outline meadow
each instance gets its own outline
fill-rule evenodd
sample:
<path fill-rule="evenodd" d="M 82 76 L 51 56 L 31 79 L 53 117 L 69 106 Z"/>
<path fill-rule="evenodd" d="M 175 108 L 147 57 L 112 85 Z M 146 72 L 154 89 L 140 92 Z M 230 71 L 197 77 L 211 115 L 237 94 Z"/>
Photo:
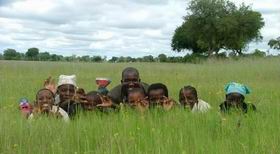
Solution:
<path fill-rule="evenodd" d="M 102 153 L 172 153 L 177 154 L 200 153 L 261 153 L 280 153 L 280 147 L 280 73 L 280 58 L 267 58 L 265 59 L 221 60 L 212 60 L 199 64 L 142 63 L 88 63 L 44 62 L 0 61 L 0 153 L 8 154 L 19 153 L 27 154 L 34 153 L 41 153 L 45 154 L 54 153 L 75 153 L 79 154 Z M 139 69 L 142 81 L 149 83 L 162 82 L 168 86 L 171 97 L 178 101 L 178 90 L 185 85 L 192 85 L 196 87 L 200 98 L 208 102 L 212 107 L 211 111 L 204 114 L 194 114 L 178 108 L 168 112 L 160 111 L 152 111 L 141 114 L 130 110 L 122 110 L 118 113 L 103 114 L 99 113 L 90 113 L 81 115 L 69 123 L 54 119 L 43 118 L 31 122 L 22 118 L 18 109 L 18 100 L 23 97 L 34 100 L 36 91 L 42 88 L 43 82 L 49 75 L 57 79 L 60 74 L 76 74 L 78 85 L 88 91 L 96 89 L 95 77 L 109 77 L 112 81 L 109 89 L 120 83 L 122 69 L 128 66 L 132 66 Z M 257 112 L 245 115 L 233 114 L 222 116 L 219 112 L 218 106 L 225 98 L 224 85 L 231 81 L 241 82 L 247 85 L 252 89 L 252 93 L 246 97 L 246 102 L 256 104 Z"/>

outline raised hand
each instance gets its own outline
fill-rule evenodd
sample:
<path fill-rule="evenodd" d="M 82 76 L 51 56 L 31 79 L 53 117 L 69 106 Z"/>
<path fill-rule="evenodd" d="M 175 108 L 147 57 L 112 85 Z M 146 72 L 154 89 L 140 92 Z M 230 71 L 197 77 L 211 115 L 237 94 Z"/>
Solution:
<path fill-rule="evenodd" d="M 111 99 L 107 96 L 99 95 L 100 98 L 102 103 L 95 106 L 100 107 L 106 107 L 104 108 L 108 107 L 111 107 L 113 104 Z"/>
<path fill-rule="evenodd" d="M 142 112 L 143 112 L 148 109 L 149 105 L 148 97 L 145 98 L 141 100 L 142 99 L 140 99 L 135 102 L 135 105 L 136 109 L 137 109 Z"/>
<path fill-rule="evenodd" d="M 162 103 L 162 107 L 166 110 L 170 110 L 175 104 L 175 101 L 166 97 L 165 95 L 164 98 L 164 99 Z"/>
<path fill-rule="evenodd" d="M 56 85 L 54 79 L 53 80 L 51 76 L 47 78 L 44 82 L 44 88 L 48 89 L 54 93 L 55 95 L 56 91 Z"/>
<path fill-rule="evenodd" d="M 75 100 L 79 102 L 80 103 L 87 103 L 88 102 L 86 98 L 86 94 L 84 89 L 80 88 L 76 91 L 75 97 L 74 95 Z"/>

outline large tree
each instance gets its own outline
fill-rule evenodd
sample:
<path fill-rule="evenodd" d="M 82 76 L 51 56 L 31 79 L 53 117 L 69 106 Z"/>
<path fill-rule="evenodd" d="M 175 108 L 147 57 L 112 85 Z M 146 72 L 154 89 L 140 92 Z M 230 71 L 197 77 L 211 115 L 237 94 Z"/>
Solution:
<path fill-rule="evenodd" d="M 195 53 L 207 53 L 209 56 L 213 53 L 218 53 L 222 49 L 227 49 L 232 50 L 236 52 L 241 53 L 248 43 L 255 39 L 261 39 L 260 30 L 264 25 L 264 23 L 260 13 L 253 11 L 250 7 L 243 4 L 238 7 L 233 3 L 227 0 L 192 0 L 189 5 L 187 9 L 189 12 L 184 18 L 183 24 L 175 30 L 175 33 L 172 39 L 172 49 L 179 52 L 185 50 L 191 50 Z"/>
<path fill-rule="evenodd" d="M 276 38 L 278 39 L 271 39 L 268 43 L 268 45 L 271 47 L 269 48 L 280 50 L 280 37 Z"/>
<path fill-rule="evenodd" d="M 29 48 L 27 52 L 26 53 L 26 58 L 29 60 L 38 60 L 39 50 L 38 48 Z"/>
<path fill-rule="evenodd" d="M 19 60 L 20 58 L 20 53 L 18 52 L 14 49 L 7 49 L 3 51 L 5 52 L 4 53 L 3 56 L 5 60 Z"/>

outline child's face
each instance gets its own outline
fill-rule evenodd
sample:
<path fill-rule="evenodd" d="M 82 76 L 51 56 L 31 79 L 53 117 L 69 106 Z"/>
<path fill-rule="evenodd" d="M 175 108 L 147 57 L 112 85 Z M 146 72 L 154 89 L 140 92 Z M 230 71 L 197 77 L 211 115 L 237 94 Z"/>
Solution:
<path fill-rule="evenodd" d="M 188 90 L 182 90 L 179 96 L 179 100 L 182 105 L 187 105 L 192 107 L 194 104 L 198 102 L 198 98 L 194 95 L 192 91 Z"/>
<path fill-rule="evenodd" d="M 139 76 L 134 72 L 128 72 L 125 74 L 124 75 L 121 82 L 122 82 L 122 85 L 126 87 L 128 89 L 135 88 L 139 88 L 140 84 L 139 82 L 140 82 Z"/>
<path fill-rule="evenodd" d="M 49 112 L 51 109 L 54 103 L 54 99 L 53 95 L 50 91 L 46 90 L 43 90 L 39 92 L 37 96 L 37 104 L 41 111 L 44 112 Z"/>
<path fill-rule="evenodd" d="M 62 85 L 58 87 L 58 93 L 60 97 L 60 101 L 63 102 L 67 100 L 69 100 L 73 99 L 73 98 L 75 94 L 75 87 L 73 85 L 65 84 L 67 85 Z"/>
<path fill-rule="evenodd" d="M 241 94 L 237 93 L 231 93 L 227 95 L 226 96 L 226 102 L 231 105 L 233 106 L 237 106 L 241 104 L 243 102 L 244 98 Z"/>
<path fill-rule="evenodd" d="M 154 90 L 151 90 L 148 95 L 149 99 L 149 101 L 152 102 L 150 103 L 155 105 L 157 104 L 161 104 L 164 100 L 165 99 L 164 90 L 162 89 L 158 89 Z"/>
<path fill-rule="evenodd" d="M 86 101 L 86 103 L 83 103 L 83 108 L 88 111 L 91 111 L 95 109 L 97 107 L 95 106 L 102 103 L 101 100 L 98 95 L 94 96 L 86 96 L 87 103 Z"/>
<path fill-rule="evenodd" d="M 135 103 L 144 99 L 145 97 L 144 93 L 140 91 L 136 91 L 134 92 L 130 92 L 128 95 L 128 100 L 129 104 L 134 105 L 135 105 Z"/>

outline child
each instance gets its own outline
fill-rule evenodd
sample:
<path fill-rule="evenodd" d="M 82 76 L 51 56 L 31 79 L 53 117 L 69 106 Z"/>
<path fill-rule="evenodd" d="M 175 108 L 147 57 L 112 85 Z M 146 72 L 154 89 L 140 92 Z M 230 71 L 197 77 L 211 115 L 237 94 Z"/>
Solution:
<path fill-rule="evenodd" d="M 197 92 L 197 91 L 194 87 L 190 86 L 186 86 L 182 88 L 179 93 L 179 100 L 180 104 L 186 108 L 187 106 L 193 112 L 205 112 L 209 110 L 211 108 L 209 104 L 204 101 L 200 99 L 198 99 Z"/>
<path fill-rule="evenodd" d="M 127 67 L 122 71 L 121 78 L 121 83 L 109 91 L 108 95 L 110 98 L 114 103 L 115 104 L 125 103 L 125 102 L 127 98 L 124 98 L 125 94 L 129 89 L 138 88 L 141 86 L 144 87 L 146 93 L 149 85 L 141 81 L 140 75 L 138 70 L 135 68 L 131 67 Z"/>
<path fill-rule="evenodd" d="M 76 80 L 76 75 L 61 75 L 60 74 L 56 92 L 56 93 L 58 97 L 56 97 L 56 101 L 59 107 L 60 107 L 67 112 L 70 117 L 73 118 L 76 114 L 80 108 L 80 104 L 76 99 L 75 101 L 75 96 L 77 87 Z"/>
<path fill-rule="evenodd" d="M 170 110 L 172 108 L 176 105 L 176 102 L 168 97 L 168 91 L 167 86 L 161 83 L 154 83 L 156 84 L 151 84 L 148 89 L 148 94 L 149 104 L 151 107 L 155 107 L 158 106 L 162 107 L 166 110 Z"/>
<path fill-rule="evenodd" d="M 128 91 L 128 94 L 127 99 L 128 97 L 128 102 L 129 106 L 138 110 L 141 112 L 142 112 L 148 109 L 149 105 L 149 102 L 147 97 L 146 96 L 144 88 L 135 88 L 133 89 L 132 89 Z"/>
<path fill-rule="evenodd" d="M 29 119 L 33 119 L 35 117 L 33 116 L 38 116 L 43 115 L 59 117 L 63 118 L 63 120 L 68 121 L 69 121 L 69 119 L 68 115 L 63 109 L 59 107 L 54 105 L 54 94 L 48 89 L 44 89 L 46 88 L 39 90 L 36 95 L 36 100 L 34 104 L 34 107 L 33 112 L 29 117 Z"/>
<path fill-rule="evenodd" d="M 255 105 L 251 104 L 248 104 L 244 102 L 245 100 L 245 95 L 250 94 L 250 89 L 245 85 L 239 83 L 231 82 L 232 83 L 228 83 L 225 87 L 226 96 L 226 100 L 218 107 L 220 107 L 220 111 L 224 113 L 231 111 L 233 109 L 239 111 L 243 111 L 241 112 L 246 113 L 250 110 L 256 111 L 256 109 Z"/>
<path fill-rule="evenodd" d="M 82 103 L 82 107 L 84 111 L 92 111 L 96 109 L 100 110 L 101 111 L 107 111 L 111 109 L 115 109 L 115 107 L 112 102 L 109 98 L 109 97 L 103 95 L 96 91 L 92 91 L 88 93 L 87 93 L 85 97 L 86 97 L 86 101 Z"/>
<path fill-rule="evenodd" d="M 26 98 L 22 98 L 21 100 L 20 98 L 19 104 L 20 102 L 19 106 L 19 110 L 20 108 L 21 113 L 24 118 L 28 118 L 32 112 L 32 105 L 28 103 L 30 102 L 26 99 Z"/>

